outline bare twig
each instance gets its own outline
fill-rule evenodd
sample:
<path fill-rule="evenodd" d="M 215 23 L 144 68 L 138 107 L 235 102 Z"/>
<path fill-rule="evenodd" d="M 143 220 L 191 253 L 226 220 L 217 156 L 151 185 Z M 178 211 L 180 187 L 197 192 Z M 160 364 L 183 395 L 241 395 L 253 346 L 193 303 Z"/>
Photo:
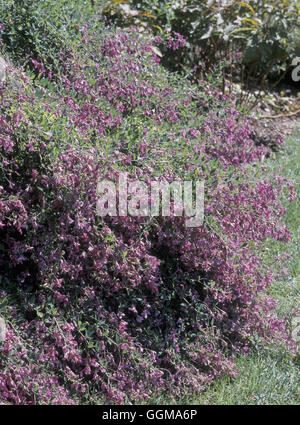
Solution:
<path fill-rule="evenodd" d="M 291 113 L 275 115 L 267 116 L 261 116 L 261 118 L 273 119 L 282 117 L 289 117 L 294 116 L 300 113 L 300 109 L 296 111 Z"/>

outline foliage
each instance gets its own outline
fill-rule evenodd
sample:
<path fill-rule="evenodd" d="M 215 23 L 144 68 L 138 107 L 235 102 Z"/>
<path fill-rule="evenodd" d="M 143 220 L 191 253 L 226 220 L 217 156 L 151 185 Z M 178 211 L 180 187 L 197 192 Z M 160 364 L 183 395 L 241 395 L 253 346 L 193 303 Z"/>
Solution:
<path fill-rule="evenodd" d="M 208 75 L 216 63 L 223 60 L 232 72 L 232 66 L 239 73 L 239 77 L 245 85 L 253 78 L 263 84 L 268 77 L 276 78 L 280 77 L 295 56 L 299 55 L 300 44 L 295 43 L 295 29 L 299 23 L 297 2 L 281 0 L 223 1 L 211 0 L 201 1 L 197 0 L 183 1 L 157 1 L 137 0 L 132 2 L 124 1 L 120 2 L 109 1 L 103 7 L 102 11 L 120 25 L 129 25 L 133 23 L 164 34 L 170 31 L 174 31 L 183 35 L 188 42 L 185 48 L 181 50 L 177 56 L 171 52 L 164 57 L 164 63 L 168 68 L 180 70 L 182 66 L 191 68 L 196 67 L 198 76 Z M 240 61 L 236 59 L 236 53 L 242 56 Z M 237 65 L 242 62 L 243 68 Z"/>
<path fill-rule="evenodd" d="M 42 61 L 46 70 L 50 68 L 52 72 L 58 72 L 61 64 L 71 45 L 77 40 L 81 38 L 80 27 L 82 30 L 85 22 L 93 21 L 94 26 L 97 26 L 98 18 L 94 11 L 92 4 L 89 0 L 80 0 L 75 2 L 71 0 L 62 0 L 55 2 L 48 0 L 39 1 L 35 0 L 6 0 L 8 1 L 0 0 L 0 24 L 2 28 L 2 40 L 7 51 L 13 59 L 32 68 L 32 59 Z"/>

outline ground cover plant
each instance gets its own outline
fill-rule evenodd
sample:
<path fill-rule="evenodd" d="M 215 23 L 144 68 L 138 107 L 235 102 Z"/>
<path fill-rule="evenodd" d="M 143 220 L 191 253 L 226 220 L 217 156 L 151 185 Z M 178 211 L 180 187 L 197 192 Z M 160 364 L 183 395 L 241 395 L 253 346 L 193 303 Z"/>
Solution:
<path fill-rule="evenodd" d="M 282 217 L 285 212 L 280 200 L 285 196 L 293 203 L 295 196 L 294 188 L 287 178 L 255 176 L 255 166 L 269 154 L 266 146 L 254 144 L 250 122 L 236 109 L 233 97 L 219 93 L 212 85 L 194 86 L 183 76 L 171 74 L 161 67 L 156 47 L 166 41 L 166 47 L 176 51 L 186 41 L 175 32 L 165 41 L 158 37 L 142 36 L 137 29 L 119 30 L 99 20 L 80 25 L 61 48 L 51 50 L 52 60 L 47 60 L 40 50 L 29 48 L 27 61 L 19 67 L 4 23 L 1 50 L 7 62 L 6 79 L 0 89 L 0 282 L 1 298 L 0 311 L 7 324 L 6 340 L 0 343 L 0 401 L 14 404 L 82 404 L 143 402 L 167 393 L 173 402 L 184 394 L 200 394 L 218 375 L 236 376 L 235 356 L 249 352 L 253 345 L 265 343 L 285 344 L 291 351 L 296 347 L 288 328 L 289 318 L 276 313 L 276 301 L 267 290 L 273 279 L 272 272 L 258 248 L 269 238 L 285 243 L 291 237 Z M 182 217 L 98 217 L 96 213 L 97 182 L 104 179 L 116 180 L 119 171 L 127 171 L 131 180 L 205 180 L 205 221 L 199 228 L 187 228 Z"/>

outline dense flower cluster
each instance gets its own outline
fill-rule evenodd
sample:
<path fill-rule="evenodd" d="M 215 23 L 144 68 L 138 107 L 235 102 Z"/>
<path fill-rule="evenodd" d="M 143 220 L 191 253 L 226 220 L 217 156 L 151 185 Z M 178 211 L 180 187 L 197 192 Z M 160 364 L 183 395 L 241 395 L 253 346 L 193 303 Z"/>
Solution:
<path fill-rule="evenodd" d="M 186 392 L 199 392 L 217 376 L 223 373 L 235 374 L 234 353 L 248 351 L 253 340 L 289 340 L 285 325 L 274 313 L 275 301 L 264 292 L 272 280 L 272 274 L 261 262 L 257 248 L 266 237 L 286 241 L 290 235 L 280 219 L 284 212 L 279 201 L 284 182 L 280 179 L 257 181 L 252 177 L 252 165 L 267 153 L 265 148 L 256 146 L 250 137 L 251 127 L 237 111 L 229 98 L 207 88 L 196 89 L 177 76 L 171 76 L 160 68 L 152 40 L 140 39 L 136 33 L 109 30 L 103 38 L 83 31 L 84 42 L 67 55 L 59 80 L 51 81 L 51 76 L 34 84 L 19 70 L 11 67 L 7 83 L 0 93 L 0 237 L 1 297 L 7 301 L 7 340 L 0 345 L 0 399 L 15 404 L 114 403 L 135 402 L 150 398 L 164 391 L 175 397 Z M 182 217 L 96 217 L 96 187 L 100 179 L 116 180 L 121 170 L 128 171 L 131 179 L 205 179 L 205 222 L 200 228 L 186 228 Z M 172 48 L 184 42 L 177 34 Z M 43 74 L 43 64 L 33 61 L 36 68 Z M 289 190 L 293 199 L 293 186 Z"/>

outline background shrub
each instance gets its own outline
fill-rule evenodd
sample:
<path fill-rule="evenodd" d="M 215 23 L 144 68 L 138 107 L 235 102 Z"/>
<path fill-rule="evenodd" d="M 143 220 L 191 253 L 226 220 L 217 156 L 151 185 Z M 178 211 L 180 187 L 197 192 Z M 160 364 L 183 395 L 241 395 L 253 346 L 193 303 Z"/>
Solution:
<path fill-rule="evenodd" d="M 126 26 L 133 23 L 159 34 L 165 34 L 171 31 L 179 33 L 186 38 L 187 44 L 175 54 L 169 51 L 164 54 L 163 62 L 170 70 L 182 70 L 182 67 L 194 68 L 199 78 L 209 75 L 219 61 L 224 61 L 228 74 L 241 80 L 243 85 L 247 87 L 254 82 L 264 85 L 267 78 L 277 81 L 285 76 L 293 58 L 299 56 L 300 43 L 296 31 L 299 21 L 298 4 L 294 1 L 271 0 L 267 1 L 262 0 L 244 1 L 191 1 L 138 1 L 120 2 L 108 1 L 102 7 L 103 12 L 121 26 Z"/>

